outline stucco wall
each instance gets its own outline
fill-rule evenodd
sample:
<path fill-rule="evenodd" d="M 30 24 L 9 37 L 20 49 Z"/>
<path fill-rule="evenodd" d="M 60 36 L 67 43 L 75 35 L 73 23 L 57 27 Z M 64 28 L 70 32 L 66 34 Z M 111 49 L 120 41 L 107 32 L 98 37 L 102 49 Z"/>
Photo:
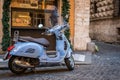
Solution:
<path fill-rule="evenodd" d="M 2 4 L 3 0 L 0 0 L 0 51 L 1 53 L 1 48 L 2 36 L 3 35 L 2 30 Z"/>
<path fill-rule="evenodd" d="M 93 39 L 95 39 L 99 41 L 110 42 L 118 42 L 117 38 L 118 40 L 118 32 L 117 28 L 120 28 L 120 18 L 113 18 L 115 19 L 111 18 L 113 19 L 100 20 L 96 21 L 92 21 L 90 24 L 90 37 Z"/>
<path fill-rule="evenodd" d="M 74 13 L 75 9 L 75 1 L 74 0 L 70 0 L 70 16 L 69 20 L 70 24 L 70 38 L 72 45 L 74 42 L 74 24 L 75 26 L 74 22 L 75 18 L 74 19 L 75 11 Z"/>

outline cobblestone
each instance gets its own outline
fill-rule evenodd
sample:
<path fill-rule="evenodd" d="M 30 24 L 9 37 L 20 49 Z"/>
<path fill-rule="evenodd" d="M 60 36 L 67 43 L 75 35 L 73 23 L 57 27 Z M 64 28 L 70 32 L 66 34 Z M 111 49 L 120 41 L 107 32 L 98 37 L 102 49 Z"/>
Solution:
<path fill-rule="evenodd" d="M 66 67 L 63 66 L 51 68 L 46 68 L 38 69 L 36 72 L 36 73 L 29 72 L 29 71 L 21 75 L 16 75 L 11 72 L 8 70 L 0 70 L 0 80 L 120 80 L 119 75 L 120 77 L 120 46 L 116 45 L 112 45 L 100 42 L 96 42 L 96 43 L 100 49 L 101 50 L 97 53 L 92 55 L 92 64 L 90 65 L 76 65 L 75 70 L 71 71 L 68 71 Z"/>

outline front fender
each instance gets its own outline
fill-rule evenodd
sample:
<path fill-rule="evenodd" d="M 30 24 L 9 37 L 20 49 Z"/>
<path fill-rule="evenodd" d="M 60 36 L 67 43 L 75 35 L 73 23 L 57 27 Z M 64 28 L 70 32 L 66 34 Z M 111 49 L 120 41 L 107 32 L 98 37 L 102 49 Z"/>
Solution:
<path fill-rule="evenodd" d="M 69 58 L 72 54 L 73 52 L 71 48 L 67 51 L 66 57 L 64 58 Z"/>

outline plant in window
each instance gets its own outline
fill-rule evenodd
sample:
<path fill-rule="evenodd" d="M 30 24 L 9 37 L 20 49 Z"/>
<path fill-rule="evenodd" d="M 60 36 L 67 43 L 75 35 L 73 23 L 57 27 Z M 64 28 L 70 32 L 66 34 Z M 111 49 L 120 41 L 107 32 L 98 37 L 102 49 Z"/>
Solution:
<path fill-rule="evenodd" d="M 63 18 L 66 22 L 70 22 L 69 21 L 70 8 L 69 0 L 62 0 L 62 5 L 63 3 L 62 10 L 62 14 Z M 69 41 L 70 34 L 70 30 L 68 30 L 64 32 L 66 33 L 65 34 Z"/>

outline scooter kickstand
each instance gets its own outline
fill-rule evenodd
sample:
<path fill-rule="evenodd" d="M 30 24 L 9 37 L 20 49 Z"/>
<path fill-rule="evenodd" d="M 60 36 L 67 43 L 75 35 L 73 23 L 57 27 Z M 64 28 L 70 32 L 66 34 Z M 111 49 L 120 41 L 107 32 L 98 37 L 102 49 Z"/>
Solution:
<path fill-rule="evenodd" d="M 35 67 L 33 68 L 31 68 L 30 71 L 36 73 L 36 71 Z"/>

